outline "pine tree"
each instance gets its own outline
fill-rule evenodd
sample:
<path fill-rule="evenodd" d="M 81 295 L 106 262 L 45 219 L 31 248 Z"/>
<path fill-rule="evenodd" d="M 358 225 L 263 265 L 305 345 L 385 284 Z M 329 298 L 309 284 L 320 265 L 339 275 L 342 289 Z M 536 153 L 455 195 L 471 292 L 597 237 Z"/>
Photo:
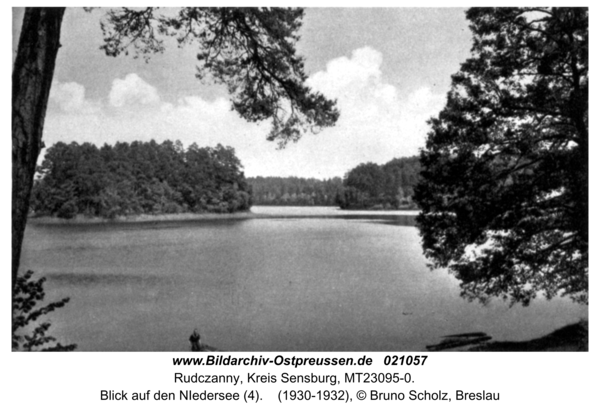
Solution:
<path fill-rule="evenodd" d="M 425 253 L 435 267 L 446 267 L 460 280 L 464 296 L 484 302 L 494 295 L 527 305 L 539 293 L 549 298 L 559 295 L 570 295 L 576 301 L 587 302 L 588 296 L 588 10 L 581 8 L 475 8 L 467 12 L 474 38 L 472 54 L 453 78 L 446 106 L 437 118 L 431 120 L 432 129 L 420 158 L 423 168 L 415 198 L 422 210 L 418 220 Z"/>

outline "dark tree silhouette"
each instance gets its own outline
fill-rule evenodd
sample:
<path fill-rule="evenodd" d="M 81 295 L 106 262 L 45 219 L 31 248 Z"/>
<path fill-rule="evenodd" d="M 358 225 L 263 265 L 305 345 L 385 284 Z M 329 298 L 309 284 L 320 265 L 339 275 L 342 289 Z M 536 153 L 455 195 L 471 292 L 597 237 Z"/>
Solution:
<path fill-rule="evenodd" d="M 474 37 L 472 55 L 455 75 L 445 109 L 431 122 L 432 130 L 420 158 L 423 168 L 415 199 L 422 210 L 418 222 L 425 252 L 435 267 L 447 267 L 461 282 L 464 297 L 485 302 L 494 295 L 527 305 L 539 292 L 550 298 L 556 295 L 569 295 L 576 301 L 587 302 L 588 292 L 588 10 L 580 8 L 476 8 L 467 11 Z"/>

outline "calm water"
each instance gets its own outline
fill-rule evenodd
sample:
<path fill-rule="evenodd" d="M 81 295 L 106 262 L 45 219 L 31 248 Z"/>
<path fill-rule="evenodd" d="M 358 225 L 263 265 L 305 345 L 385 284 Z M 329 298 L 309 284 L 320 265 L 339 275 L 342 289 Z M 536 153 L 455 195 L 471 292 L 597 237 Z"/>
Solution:
<path fill-rule="evenodd" d="M 497 339 L 524 339 L 537 337 L 588 315 L 587 308 L 573 304 L 568 300 L 536 301 L 530 307 L 524 308 L 497 302 L 484 307 L 461 299 L 456 281 L 443 270 L 430 271 L 422 254 L 417 230 L 412 224 L 414 212 L 344 212 L 329 208 L 254 207 L 252 211 L 266 218 L 123 224 L 79 225 L 28 225 L 21 267 L 48 277 L 47 299 L 71 296 L 71 303 L 53 314 L 52 333 L 66 343 L 77 343 L 79 350 L 121 351 L 177 351 L 189 349 L 188 337 L 196 326 L 200 329 L 204 342 L 224 350 L 263 351 L 371 351 L 425 350 L 425 345 L 438 343 L 444 334 L 483 331 Z"/>

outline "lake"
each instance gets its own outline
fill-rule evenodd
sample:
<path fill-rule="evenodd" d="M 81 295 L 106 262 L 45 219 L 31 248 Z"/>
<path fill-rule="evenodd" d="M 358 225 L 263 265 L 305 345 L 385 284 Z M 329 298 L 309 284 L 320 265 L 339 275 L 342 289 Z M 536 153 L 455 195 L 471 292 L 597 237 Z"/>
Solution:
<path fill-rule="evenodd" d="M 459 296 L 458 282 L 444 270 L 429 270 L 421 249 L 418 231 L 413 225 L 415 212 L 342 211 L 329 207 L 255 207 L 251 210 L 261 218 L 207 219 L 191 221 L 55 225 L 29 224 L 26 230 L 21 267 L 47 277 L 46 292 L 47 302 L 69 296 L 71 303 L 51 314 L 51 333 L 64 343 L 76 343 L 81 351 L 189 351 L 188 337 L 195 327 L 199 329 L 204 343 L 228 351 L 423 351 L 426 345 L 438 343 L 443 335 L 470 332 L 484 332 L 498 340 L 520 340 L 538 337 L 587 316 L 587 307 L 571 303 L 568 299 L 536 300 L 528 307 L 512 306 L 497 300 L 486 306 L 467 302 Z"/>

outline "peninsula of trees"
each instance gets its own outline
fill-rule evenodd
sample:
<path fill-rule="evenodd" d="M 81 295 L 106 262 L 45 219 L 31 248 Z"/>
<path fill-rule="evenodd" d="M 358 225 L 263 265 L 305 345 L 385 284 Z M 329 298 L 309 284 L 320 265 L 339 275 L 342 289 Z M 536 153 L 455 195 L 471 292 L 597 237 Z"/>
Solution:
<path fill-rule="evenodd" d="M 159 144 L 153 140 L 149 142 L 117 143 L 113 146 L 106 144 L 99 148 L 89 143 L 57 143 L 49 148 L 41 165 L 38 169 L 31 200 L 31 210 L 36 216 L 49 215 L 64 218 L 73 218 L 78 214 L 108 218 L 139 214 L 165 214 L 187 212 L 200 213 L 204 212 L 225 213 L 248 210 L 251 205 L 251 190 L 245 179 L 241 164 L 233 148 L 220 146 L 200 148 L 194 143 L 185 150 L 180 142 L 165 141 Z"/>
<path fill-rule="evenodd" d="M 414 187 L 418 180 L 420 169 L 419 157 L 412 157 L 396 158 L 381 166 L 374 163 L 362 163 L 348 172 L 343 181 L 344 189 L 337 202 L 342 209 L 411 209 L 416 207 L 412 199 Z"/>

